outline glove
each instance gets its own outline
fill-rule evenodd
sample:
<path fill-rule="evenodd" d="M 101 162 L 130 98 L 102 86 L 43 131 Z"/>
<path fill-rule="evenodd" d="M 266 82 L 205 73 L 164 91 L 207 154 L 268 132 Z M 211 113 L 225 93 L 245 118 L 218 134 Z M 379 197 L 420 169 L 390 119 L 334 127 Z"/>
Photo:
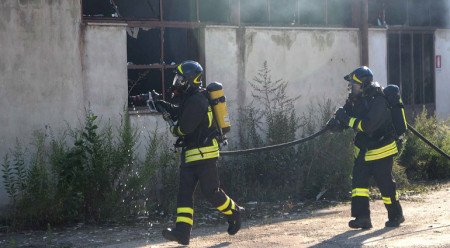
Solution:
<path fill-rule="evenodd" d="M 345 128 L 341 125 L 339 121 L 338 121 L 333 117 L 326 123 L 326 127 L 332 132 L 342 132 Z"/>
<path fill-rule="evenodd" d="M 177 125 L 172 126 L 170 127 L 170 131 L 174 137 L 180 137 L 184 136 L 180 133 L 179 128 L 179 126 Z"/>
<path fill-rule="evenodd" d="M 159 100 L 155 101 L 155 106 L 157 111 L 160 113 L 164 114 L 164 112 L 168 112 L 169 107 L 170 109 L 171 104 L 163 100 Z"/>
<path fill-rule="evenodd" d="M 335 113 L 335 118 L 340 124 L 344 126 L 348 126 L 349 124 L 350 118 L 349 116 L 342 107 L 338 109 L 337 110 Z"/>

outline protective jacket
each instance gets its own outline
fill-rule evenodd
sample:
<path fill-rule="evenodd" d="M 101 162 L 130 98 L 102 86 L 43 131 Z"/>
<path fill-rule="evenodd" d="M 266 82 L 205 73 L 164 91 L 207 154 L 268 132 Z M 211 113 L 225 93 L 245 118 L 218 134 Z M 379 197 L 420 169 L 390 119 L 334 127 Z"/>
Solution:
<path fill-rule="evenodd" d="M 182 153 L 186 163 L 219 157 L 219 146 L 216 139 L 217 131 L 211 107 L 210 107 L 205 90 L 201 88 L 193 87 L 186 92 L 181 100 L 180 106 L 172 105 L 168 110 L 172 116 L 177 116 L 178 121 L 171 131 L 174 135 L 182 138 Z"/>
<path fill-rule="evenodd" d="M 362 156 L 365 161 L 370 161 L 377 160 L 397 154 L 398 150 L 395 138 L 395 131 L 392 122 L 391 115 L 388 103 L 383 94 L 382 89 L 379 85 L 373 85 L 366 89 L 362 97 L 347 100 L 344 108 L 346 112 L 350 117 L 348 126 L 354 129 L 357 133 L 355 139 L 355 157 Z"/>

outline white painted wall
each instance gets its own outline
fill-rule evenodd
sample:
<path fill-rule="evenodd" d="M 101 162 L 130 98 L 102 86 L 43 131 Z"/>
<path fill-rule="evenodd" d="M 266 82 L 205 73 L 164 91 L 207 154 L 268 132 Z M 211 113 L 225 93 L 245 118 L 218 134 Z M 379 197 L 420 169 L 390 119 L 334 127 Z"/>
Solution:
<path fill-rule="evenodd" d="M 347 93 L 347 83 L 343 80 L 343 76 L 350 72 L 359 65 L 360 54 L 358 33 L 358 29 L 325 29 L 249 27 L 245 28 L 229 27 L 207 27 L 205 31 L 205 53 L 206 59 L 207 81 L 218 81 L 224 83 L 227 99 L 229 99 L 232 115 L 237 115 L 236 106 L 251 103 L 251 88 L 248 83 L 256 76 L 264 61 L 268 62 L 273 80 L 283 79 L 289 82 L 289 92 L 290 96 L 302 95 L 295 107 L 299 114 L 306 112 L 308 107 L 323 102 L 327 99 L 331 99 L 336 106 L 343 104 Z"/>
<path fill-rule="evenodd" d="M 83 98 L 82 69 L 80 57 L 80 17 L 81 6 L 79 1 L 68 0 L 48 1 L 31 1 L 1 0 L 0 5 L 0 137 L 0 157 L 2 158 L 8 150 L 13 147 L 17 137 L 24 145 L 29 146 L 33 130 L 44 129 L 46 125 L 50 126 L 54 129 L 65 126 L 64 121 L 74 124 L 78 123 L 78 119 L 82 114 L 84 110 Z M 8 202 L 3 186 L 3 178 L 0 176 L 0 207 Z"/>
<path fill-rule="evenodd" d="M 85 27 L 83 46 L 84 44 L 83 63 L 83 75 L 85 91 L 85 97 L 84 102 L 91 107 L 89 108 L 104 121 L 110 120 L 112 125 L 116 125 L 120 124 L 121 115 L 126 107 L 128 94 L 127 77 L 127 59 L 126 24 L 100 24 L 88 23 Z"/>
<path fill-rule="evenodd" d="M 387 85 L 387 34 L 386 29 L 369 29 L 369 66 L 374 74 L 374 81 L 380 82 L 380 85 L 385 86 Z"/>
<path fill-rule="evenodd" d="M 436 114 L 439 119 L 445 120 L 450 118 L 450 30 L 446 29 L 441 29 L 435 31 L 435 55 L 441 55 L 441 68 L 436 68 L 435 71 L 436 95 Z"/>

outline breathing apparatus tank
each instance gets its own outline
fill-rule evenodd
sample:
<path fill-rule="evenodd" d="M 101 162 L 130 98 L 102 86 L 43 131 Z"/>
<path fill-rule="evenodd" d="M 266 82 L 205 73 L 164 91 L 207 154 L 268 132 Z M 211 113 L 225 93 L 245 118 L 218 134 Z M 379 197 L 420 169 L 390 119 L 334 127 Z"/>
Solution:
<path fill-rule="evenodd" d="M 223 135 L 230 131 L 231 124 L 230 121 L 226 103 L 226 99 L 223 88 L 222 84 L 218 82 L 212 82 L 206 87 L 207 93 L 208 91 L 209 102 L 212 108 L 214 117 L 217 123 L 220 134 L 219 138 L 226 139 Z"/>

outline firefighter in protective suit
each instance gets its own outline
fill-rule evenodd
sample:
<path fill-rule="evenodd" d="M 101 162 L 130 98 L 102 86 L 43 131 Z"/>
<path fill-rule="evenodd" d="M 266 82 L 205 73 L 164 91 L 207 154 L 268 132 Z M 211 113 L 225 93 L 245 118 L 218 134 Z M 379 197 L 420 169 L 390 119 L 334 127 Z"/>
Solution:
<path fill-rule="evenodd" d="M 193 195 L 196 187 L 199 182 L 203 194 L 210 203 L 227 217 L 228 223 L 228 234 L 233 235 L 239 231 L 241 224 L 240 213 L 242 209 L 220 188 L 218 174 L 217 162 L 219 155 L 219 146 L 216 138 L 217 132 L 215 122 L 205 89 L 200 86 L 203 72 L 202 66 L 194 61 L 186 61 L 177 66 L 173 84 L 174 89 L 178 92 L 183 92 L 177 105 L 161 100 L 156 101 L 157 108 L 164 109 L 169 113 L 172 118 L 177 120 L 176 125 L 171 127 L 172 134 L 179 138 L 177 144 L 182 147 L 180 171 L 179 188 L 177 199 L 177 215 L 175 228 L 167 228 L 162 233 L 167 240 L 175 241 L 183 245 L 189 244 L 190 234 L 193 223 Z"/>
<path fill-rule="evenodd" d="M 338 109 L 335 114 L 335 119 L 342 127 L 354 129 L 357 133 L 354 141 L 355 159 L 352 175 L 352 188 L 351 215 L 356 219 L 349 221 L 349 227 L 367 229 L 372 227 L 370 216 L 369 201 L 369 178 L 373 176 L 382 195 L 382 198 L 388 213 L 388 220 L 385 224 L 386 227 L 398 227 L 400 223 L 404 222 L 404 218 L 392 174 L 393 158 L 398 152 L 395 135 L 388 103 L 383 94 L 382 88 L 377 82 L 373 82 L 373 73 L 368 67 L 364 66 L 356 69 L 343 78 L 350 83 L 351 91 L 344 107 Z"/>

